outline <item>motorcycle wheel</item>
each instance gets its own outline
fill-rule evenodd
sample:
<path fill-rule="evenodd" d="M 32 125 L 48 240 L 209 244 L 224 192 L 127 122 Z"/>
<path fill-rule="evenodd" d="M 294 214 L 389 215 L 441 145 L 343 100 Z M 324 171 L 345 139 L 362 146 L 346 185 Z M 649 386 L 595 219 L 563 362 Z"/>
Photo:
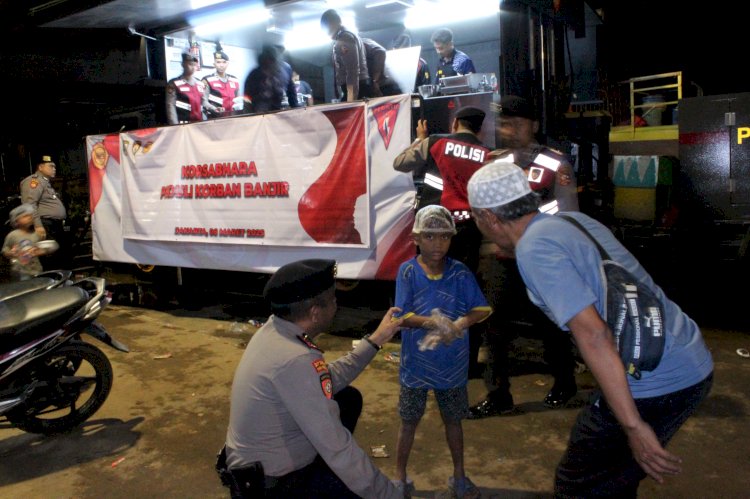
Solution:
<path fill-rule="evenodd" d="M 100 408 L 107 398 L 111 390 L 113 375 L 111 364 L 104 352 L 94 346 L 84 342 L 73 342 L 62 347 L 48 356 L 41 367 L 33 370 L 30 382 L 46 382 L 46 386 L 36 388 L 27 402 L 6 415 L 10 422 L 23 431 L 50 435 L 68 431 L 84 422 Z"/>

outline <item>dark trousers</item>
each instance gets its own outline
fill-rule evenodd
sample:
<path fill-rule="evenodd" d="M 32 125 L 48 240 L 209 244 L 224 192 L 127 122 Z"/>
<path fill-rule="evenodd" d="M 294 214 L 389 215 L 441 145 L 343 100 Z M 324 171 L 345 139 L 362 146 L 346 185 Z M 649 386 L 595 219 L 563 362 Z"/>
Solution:
<path fill-rule="evenodd" d="M 258 497 L 280 499 L 302 498 L 319 499 L 352 499 L 360 497 L 350 491 L 347 487 L 329 467 L 321 457 L 317 456 L 311 464 L 280 477 L 265 477 L 265 488 L 264 493 L 244 494 L 234 488 L 230 488 L 232 499 L 245 499 Z M 333 398 L 339 406 L 341 421 L 344 427 L 353 433 L 362 409 L 363 401 L 361 393 L 356 388 L 348 386 L 335 394 Z"/>
<path fill-rule="evenodd" d="M 359 80 L 359 86 L 358 95 L 356 100 L 360 100 L 364 98 L 373 98 L 377 96 L 373 90 L 372 84 L 369 79 L 367 80 Z M 341 92 L 341 102 L 346 102 L 348 94 L 346 85 L 342 85 L 340 88 Z"/>
<path fill-rule="evenodd" d="M 556 471 L 555 486 L 555 497 L 563 498 L 586 497 L 636 498 L 639 482 L 647 476 L 632 456 L 627 437 L 603 398 L 597 396 L 594 403 L 587 406 L 581 411 L 572 429 L 567 449 Z M 665 446 L 681 426 L 695 411 L 698 405 L 708 396 L 714 379 L 712 373 L 704 380 L 690 387 L 663 396 L 634 400 L 641 416 L 653 429 L 661 444 Z"/>
<path fill-rule="evenodd" d="M 511 259 L 499 259 L 493 255 L 484 255 L 480 257 L 477 273 L 480 285 L 494 310 L 493 314 L 484 324 L 484 342 L 488 349 L 488 358 L 484 373 L 484 378 L 489 398 L 498 403 L 507 403 L 510 399 L 510 361 L 509 354 L 512 341 L 518 336 L 521 326 L 513 321 L 517 319 L 529 322 L 535 330 L 535 336 L 539 336 L 543 343 L 543 357 L 554 379 L 554 389 L 567 390 L 575 390 L 575 361 L 570 334 L 562 331 L 530 301 L 515 261 Z"/>
<path fill-rule="evenodd" d="M 380 89 L 382 96 L 389 96 L 398 95 L 403 93 L 400 88 L 398 84 L 394 82 L 390 82 L 380 86 Z"/>
<path fill-rule="evenodd" d="M 472 273 L 476 274 L 479 262 L 479 247 L 483 236 L 472 219 L 456 223 L 456 229 L 457 233 L 452 238 L 448 253 L 448 256 L 464 263 Z"/>
<path fill-rule="evenodd" d="M 456 227 L 457 234 L 452 238 L 450 247 L 447 255 L 464 263 L 470 270 L 475 275 L 479 264 L 479 248 L 483 236 L 472 219 L 463 221 L 457 222 Z M 482 336 L 485 325 L 481 323 L 471 327 L 469 331 L 470 352 L 469 367 L 469 376 L 472 378 L 479 377 L 481 373 L 480 367 L 478 361 L 478 352 L 482 342 Z"/>
<path fill-rule="evenodd" d="M 40 259 L 44 271 L 55 270 L 70 270 L 70 260 L 69 255 L 70 251 L 68 237 L 64 230 L 64 224 L 63 220 L 42 217 L 41 221 L 46 233 L 46 239 L 56 241 L 59 246 L 57 251 L 48 255 L 42 256 Z"/>

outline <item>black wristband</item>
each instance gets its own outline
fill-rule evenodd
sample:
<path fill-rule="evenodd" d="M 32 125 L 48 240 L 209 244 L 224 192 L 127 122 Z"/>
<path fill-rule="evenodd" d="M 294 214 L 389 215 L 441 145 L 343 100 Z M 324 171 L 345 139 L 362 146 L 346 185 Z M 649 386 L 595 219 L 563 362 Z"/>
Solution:
<path fill-rule="evenodd" d="M 382 346 L 377 345 L 375 342 L 370 339 L 369 334 L 363 337 L 364 340 L 368 343 L 374 348 L 378 351 L 382 349 Z"/>

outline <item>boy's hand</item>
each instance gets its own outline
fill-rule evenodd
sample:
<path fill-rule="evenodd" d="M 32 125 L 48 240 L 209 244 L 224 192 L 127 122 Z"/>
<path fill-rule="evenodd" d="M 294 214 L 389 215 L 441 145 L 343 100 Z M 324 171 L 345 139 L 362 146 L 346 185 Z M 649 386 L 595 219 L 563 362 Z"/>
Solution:
<path fill-rule="evenodd" d="M 40 227 L 35 227 L 35 233 L 39 236 L 41 240 L 44 240 L 46 237 L 46 231 L 43 226 L 38 226 Z"/>
<path fill-rule="evenodd" d="M 422 325 L 428 332 L 419 343 L 419 348 L 421 351 L 434 349 L 441 344 L 449 344 L 457 338 L 463 337 L 465 331 L 460 326 L 462 319 L 458 319 L 456 322 L 452 321 L 446 316 L 441 313 L 439 309 L 433 309 L 429 320 Z"/>
<path fill-rule="evenodd" d="M 402 311 L 397 307 L 391 307 L 386 313 L 375 331 L 369 337 L 369 339 L 379 346 L 381 346 L 390 340 L 401 327 L 404 320 L 403 318 L 395 318 L 394 314 Z"/>

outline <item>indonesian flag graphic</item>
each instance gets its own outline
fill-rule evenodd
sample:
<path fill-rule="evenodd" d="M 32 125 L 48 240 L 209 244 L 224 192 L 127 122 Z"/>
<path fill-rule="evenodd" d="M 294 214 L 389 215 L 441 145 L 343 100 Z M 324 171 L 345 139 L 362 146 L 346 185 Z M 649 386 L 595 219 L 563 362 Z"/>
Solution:
<path fill-rule="evenodd" d="M 309 236 L 319 243 L 362 244 L 362 239 L 355 227 L 354 218 L 355 205 L 358 198 L 367 193 L 367 175 L 365 150 L 364 115 L 364 107 L 358 107 L 339 110 L 325 111 L 325 115 L 331 122 L 337 134 L 337 145 L 331 161 L 325 171 L 310 187 L 301 198 L 298 205 L 298 211 L 300 223 Z"/>

